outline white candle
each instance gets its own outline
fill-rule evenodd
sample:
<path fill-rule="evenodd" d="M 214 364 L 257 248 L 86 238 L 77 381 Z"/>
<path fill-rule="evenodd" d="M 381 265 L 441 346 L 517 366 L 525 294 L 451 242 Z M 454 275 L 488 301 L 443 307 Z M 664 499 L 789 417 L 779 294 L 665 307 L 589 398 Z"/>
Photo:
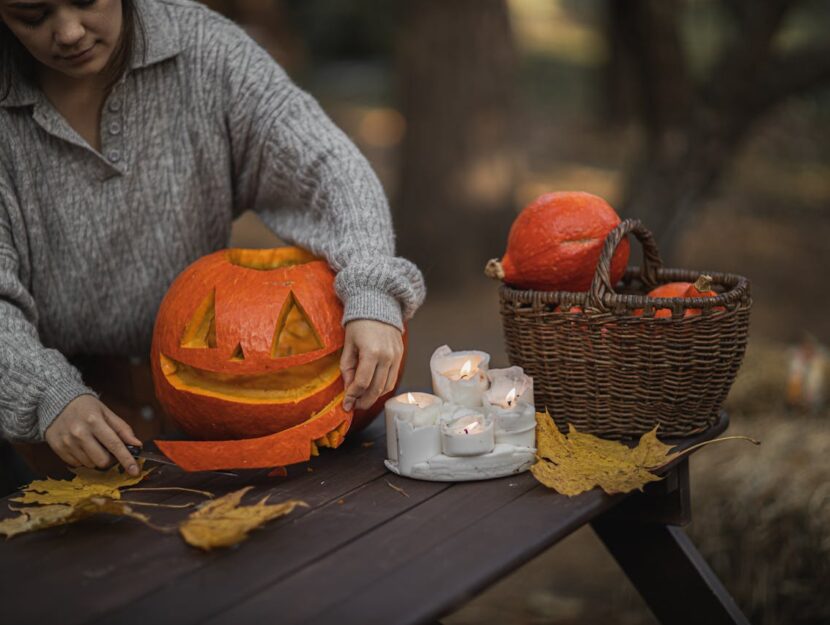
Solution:
<path fill-rule="evenodd" d="M 414 465 L 425 462 L 441 453 L 441 444 L 440 427 L 437 421 L 416 426 L 410 421 L 397 416 L 394 421 L 397 441 L 397 459 L 399 472 L 404 475 L 408 475 L 412 472 Z"/>
<path fill-rule="evenodd" d="M 485 352 L 475 350 L 454 352 L 446 345 L 435 350 L 430 360 L 430 367 L 433 384 L 433 391 L 445 401 L 468 407 L 478 407 L 482 405 L 482 395 L 489 385 L 489 381 L 486 374 L 489 366 L 490 355 Z"/>
<path fill-rule="evenodd" d="M 429 393 L 416 392 L 412 393 L 405 393 L 389 399 L 384 405 L 387 440 L 387 455 L 390 460 L 398 461 L 398 446 L 397 431 L 395 425 L 395 418 L 399 416 L 402 420 L 411 422 L 415 427 L 435 422 L 443 401 L 438 397 Z"/>
<path fill-rule="evenodd" d="M 489 371 L 490 389 L 483 394 L 484 413 L 493 418 L 495 425 L 495 442 L 525 447 L 535 447 L 535 411 L 532 378 L 524 374 L 522 368 L 513 366 L 505 369 L 494 369 Z"/>
<path fill-rule="evenodd" d="M 441 422 L 441 445 L 444 454 L 448 456 L 474 456 L 488 453 L 492 451 L 495 446 L 493 420 L 481 413 L 469 411 L 460 411 L 455 414 L 461 415 Z"/>

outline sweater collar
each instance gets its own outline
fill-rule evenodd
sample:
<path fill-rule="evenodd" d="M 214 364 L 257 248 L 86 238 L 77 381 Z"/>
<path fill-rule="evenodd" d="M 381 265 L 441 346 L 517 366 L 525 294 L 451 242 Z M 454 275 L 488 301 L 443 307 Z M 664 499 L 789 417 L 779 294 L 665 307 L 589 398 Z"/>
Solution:
<path fill-rule="evenodd" d="M 134 24 L 134 42 L 132 56 L 130 65 L 131 69 L 146 67 L 173 57 L 181 52 L 183 48 L 177 25 L 161 0 L 132 0 L 138 17 Z"/>
<path fill-rule="evenodd" d="M 183 49 L 177 26 L 160 0 L 133 0 L 136 16 L 133 26 L 134 31 L 133 46 L 129 67 L 132 70 L 150 66 L 175 56 Z M 33 105 L 38 101 L 40 90 L 21 74 L 12 59 L 6 53 L 0 53 L 0 77 L 6 77 L 0 81 L 0 97 L 8 91 L 6 97 L 0 100 L 0 107 L 9 108 Z"/>

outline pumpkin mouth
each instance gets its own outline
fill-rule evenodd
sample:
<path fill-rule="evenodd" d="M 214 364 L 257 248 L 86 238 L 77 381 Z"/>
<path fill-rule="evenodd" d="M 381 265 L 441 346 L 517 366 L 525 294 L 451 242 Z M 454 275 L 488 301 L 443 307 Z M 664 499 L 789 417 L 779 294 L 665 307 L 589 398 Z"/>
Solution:
<path fill-rule="evenodd" d="M 285 247 L 272 249 L 245 249 L 235 248 L 227 251 L 227 258 L 230 263 L 237 266 L 258 270 L 271 270 L 299 265 L 319 260 L 319 258 L 304 250 L 298 248 Z"/>
<path fill-rule="evenodd" d="M 340 375 L 339 363 L 342 349 L 306 364 L 269 372 L 250 374 L 221 373 L 200 369 L 160 354 L 161 370 L 168 382 L 177 390 L 230 401 L 257 404 L 299 402 L 316 394 L 336 381 Z"/>

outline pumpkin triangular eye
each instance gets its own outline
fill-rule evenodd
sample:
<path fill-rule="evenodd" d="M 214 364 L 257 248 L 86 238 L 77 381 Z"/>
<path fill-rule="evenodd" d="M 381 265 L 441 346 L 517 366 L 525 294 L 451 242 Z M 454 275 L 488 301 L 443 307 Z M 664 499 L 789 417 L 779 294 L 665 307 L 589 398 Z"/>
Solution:
<path fill-rule="evenodd" d="M 213 289 L 207 297 L 203 300 L 194 313 L 186 327 L 181 340 L 181 347 L 190 348 L 216 348 L 215 315 L 215 289 Z"/>
<path fill-rule="evenodd" d="M 271 354 L 275 358 L 296 355 L 322 349 L 324 346 L 304 312 L 295 298 L 293 292 L 289 294 L 281 312 L 274 337 Z"/>
<path fill-rule="evenodd" d="M 233 353 L 230 358 L 230 360 L 235 361 L 243 361 L 245 358 L 243 349 L 240 342 L 236 347 Z"/>

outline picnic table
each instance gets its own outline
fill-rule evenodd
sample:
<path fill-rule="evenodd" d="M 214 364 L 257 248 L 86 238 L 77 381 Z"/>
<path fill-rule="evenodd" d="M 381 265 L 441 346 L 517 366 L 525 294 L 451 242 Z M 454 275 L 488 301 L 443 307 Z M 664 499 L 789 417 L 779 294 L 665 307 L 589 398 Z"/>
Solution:
<path fill-rule="evenodd" d="M 271 492 L 270 502 L 299 498 L 310 504 L 255 531 L 238 547 L 204 553 L 185 544 L 175 533 L 161 534 L 131 519 L 99 517 L 81 523 L 28 534 L 0 543 L 0 622 L 17 625 L 51 623 L 73 625 L 84 623 L 154 625 L 278 623 L 389 625 L 432 623 L 582 526 L 589 522 L 662 623 L 748 623 L 739 609 L 679 526 L 689 521 L 690 496 L 687 459 L 671 465 L 664 480 L 649 485 L 643 494 L 608 496 L 596 490 L 569 499 L 537 483 L 530 473 L 480 482 L 452 483 L 416 481 L 386 471 L 384 422 L 382 416 L 363 432 L 351 436 L 338 450 L 325 450 L 309 464 L 289 467 L 287 477 L 267 477 L 268 471 L 244 472 L 235 477 L 210 473 L 185 473 L 172 466 L 159 465 L 141 486 L 178 486 L 209 490 L 218 495 L 254 484 L 244 502 L 252 502 Z M 161 491 L 142 494 L 141 500 L 168 503 L 194 501 L 194 495 Z M 186 510 L 144 509 L 161 525 L 184 517 Z M 681 442 L 684 447 L 719 435 L 729 424 L 725 413 L 714 429 Z M 3 499 L 0 518 L 12 515 Z M 140 499 L 137 492 L 124 499 Z"/>

